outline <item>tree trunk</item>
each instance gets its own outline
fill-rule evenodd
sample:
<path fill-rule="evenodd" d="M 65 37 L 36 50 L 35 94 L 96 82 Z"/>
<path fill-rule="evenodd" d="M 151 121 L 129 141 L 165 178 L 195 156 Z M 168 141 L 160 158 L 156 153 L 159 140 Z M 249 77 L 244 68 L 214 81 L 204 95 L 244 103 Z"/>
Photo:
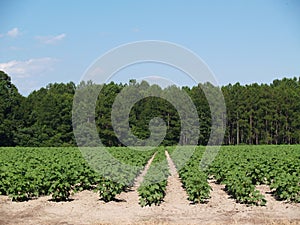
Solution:
<path fill-rule="evenodd" d="M 250 114 L 249 123 L 249 129 L 250 127 L 249 131 L 250 129 L 249 134 L 249 144 L 253 144 L 252 135 L 252 114 Z"/>
<path fill-rule="evenodd" d="M 239 121 L 238 112 L 237 114 L 237 124 L 236 135 L 236 140 L 237 138 L 236 142 L 238 146 L 239 144 Z"/>

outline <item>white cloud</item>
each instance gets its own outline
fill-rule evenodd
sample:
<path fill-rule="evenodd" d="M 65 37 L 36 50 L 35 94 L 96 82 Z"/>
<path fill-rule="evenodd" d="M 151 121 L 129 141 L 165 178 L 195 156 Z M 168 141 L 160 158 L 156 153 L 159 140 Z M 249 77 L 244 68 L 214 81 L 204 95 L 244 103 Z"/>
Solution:
<path fill-rule="evenodd" d="M 39 58 L 31 59 L 24 61 L 20 61 L 14 60 L 4 63 L 0 63 L 0 70 L 4 71 L 5 72 L 10 76 L 14 78 L 20 79 L 24 78 L 33 77 L 37 76 L 46 72 L 53 69 L 53 65 L 57 60 L 52 58 L 46 57 L 44 58 Z"/>
<path fill-rule="evenodd" d="M 16 37 L 20 35 L 20 32 L 18 28 L 13 28 L 13 29 L 8 31 L 7 34 L 7 36 L 15 38 Z"/>
<path fill-rule="evenodd" d="M 54 70 L 54 65 L 59 60 L 49 57 L 43 58 L 35 58 L 23 61 L 12 60 L 8 62 L 0 63 L 0 69 L 8 74 L 12 78 L 12 82 L 17 86 L 21 94 L 25 95 L 29 94 L 33 90 L 38 89 L 41 85 L 40 83 L 43 76 L 47 74 L 47 72 Z"/>
<path fill-rule="evenodd" d="M 0 34 L 0 38 L 7 36 L 13 38 L 14 38 L 21 35 L 21 33 L 18 28 L 14 28 L 10 30 L 5 33 Z"/>
<path fill-rule="evenodd" d="M 35 38 L 41 42 L 41 43 L 46 44 L 55 44 L 59 42 L 65 38 L 67 36 L 65 35 L 67 34 L 63 33 L 55 36 L 38 36 Z"/>

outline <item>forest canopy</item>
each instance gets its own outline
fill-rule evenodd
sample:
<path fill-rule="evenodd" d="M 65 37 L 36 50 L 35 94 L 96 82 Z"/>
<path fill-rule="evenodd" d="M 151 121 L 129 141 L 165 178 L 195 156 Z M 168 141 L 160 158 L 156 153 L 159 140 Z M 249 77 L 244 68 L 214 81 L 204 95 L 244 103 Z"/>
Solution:
<path fill-rule="evenodd" d="M 77 146 L 73 131 L 72 112 L 73 101 L 76 90 L 96 91 L 101 88 L 96 104 L 95 117 L 85 123 L 95 122 L 99 136 L 103 144 L 107 146 L 119 146 L 123 145 L 118 139 L 112 127 L 111 114 L 112 106 L 116 97 L 123 89 L 129 85 L 143 86 L 145 90 L 163 94 L 174 89 L 184 90 L 192 100 L 197 110 L 199 118 L 199 133 L 198 145 L 206 145 L 209 139 L 211 128 L 211 114 L 209 104 L 202 89 L 209 87 L 212 88 L 212 84 L 206 83 L 191 87 L 178 87 L 172 86 L 163 89 L 157 85 L 151 85 L 144 81 L 138 83 L 133 80 L 126 84 L 117 84 L 113 82 L 99 85 L 91 82 L 82 82 L 77 86 L 73 82 L 50 84 L 38 90 L 33 91 L 29 96 L 25 97 L 20 94 L 8 75 L 0 70 L 0 146 Z M 275 80 L 270 84 L 259 84 L 255 83 L 245 85 L 231 84 L 221 87 L 224 97 L 227 111 L 226 130 L 223 144 L 227 145 L 244 144 L 300 144 L 300 78 L 284 78 Z M 177 110 L 169 102 L 162 98 L 154 97 L 146 97 L 139 101 L 132 107 L 129 117 L 129 123 L 132 133 L 142 140 L 150 136 L 149 124 L 152 118 L 157 116 L 164 120 L 167 128 L 165 137 L 161 145 L 174 145 L 179 143 L 181 124 Z M 89 140 L 76 140 L 81 141 L 89 142 Z M 93 145 L 92 141 L 87 145 Z"/>

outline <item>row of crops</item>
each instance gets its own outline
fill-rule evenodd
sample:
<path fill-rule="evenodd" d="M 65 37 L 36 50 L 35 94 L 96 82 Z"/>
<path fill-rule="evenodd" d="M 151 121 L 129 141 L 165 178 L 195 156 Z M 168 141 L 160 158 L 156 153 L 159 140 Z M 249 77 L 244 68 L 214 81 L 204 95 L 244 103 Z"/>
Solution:
<path fill-rule="evenodd" d="M 141 172 L 151 157 L 155 154 L 153 161 L 138 190 L 141 206 L 159 205 L 165 197 L 169 170 L 164 150 L 168 151 L 176 166 L 183 185 L 188 195 L 188 199 L 194 203 L 204 203 L 209 201 L 211 188 L 207 180 L 214 179 L 217 183 L 225 184 L 225 189 L 230 196 L 234 198 L 237 202 L 246 204 L 265 205 L 266 201 L 264 196 L 256 189 L 256 185 L 263 184 L 269 185 L 275 198 L 279 200 L 286 200 L 292 202 L 300 202 L 300 146 L 223 146 L 212 164 L 204 171 L 200 170 L 199 163 L 205 150 L 205 147 L 197 147 L 195 151 L 188 147 L 183 147 L 175 152 L 172 147 L 160 147 L 150 151 L 142 150 L 138 151 L 123 147 L 102 149 L 98 148 L 88 148 L 79 150 L 78 148 L 0 148 L 0 195 L 8 195 L 15 201 L 22 201 L 46 195 L 51 195 L 53 200 L 58 201 L 67 200 L 73 192 L 85 190 L 93 190 L 98 192 L 100 199 L 107 202 L 112 200 L 123 191 L 127 191 L 133 186 L 135 179 Z"/>
<path fill-rule="evenodd" d="M 256 185 L 263 184 L 269 185 L 275 198 L 279 200 L 285 200 L 293 202 L 300 202 L 300 146 L 242 146 L 240 147 L 224 147 L 210 167 L 209 173 L 213 174 L 218 183 L 222 183 L 226 185 L 225 188 L 228 193 L 239 202 L 248 204 L 265 205 L 266 201 L 264 196 L 260 194 L 258 190 L 255 189 Z"/>
<path fill-rule="evenodd" d="M 269 185 L 274 197 L 278 200 L 285 200 L 291 202 L 300 202 L 300 146 L 223 146 L 214 161 L 205 171 L 199 170 L 199 163 L 205 150 L 205 147 L 199 147 L 187 163 L 182 167 L 180 163 L 181 156 L 173 159 L 178 168 L 179 175 L 190 199 L 194 203 L 202 203 L 207 201 L 210 197 L 210 193 L 211 189 L 208 183 L 208 179 L 213 179 L 220 184 L 225 184 L 225 191 L 239 203 L 264 206 L 266 203 L 266 198 L 255 187 L 261 184 Z"/>
<path fill-rule="evenodd" d="M 174 156 L 172 158 L 178 171 L 179 177 L 181 178 L 182 184 L 186 191 L 188 195 L 188 200 L 194 203 L 205 203 L 210 196 L 211 187 L 209 185 L 207 181 L 208 179 L 208 174 L 204 171 L 200 169 L 200 165 L 199 163 L 201 159 L 204 149 L 199 147 L 195 150 L 189 147 L 181 147 L 180 151 Z M 190 158 L 186 163 L 185 160 L 187 158 Z"/>
<path fill-rule="evenodd" d="M 98 191 L 101 199 L 105 201 L 110 201 L 118 194 L 126 190 L 132 186 L 135 178 L 140 172 L 144 166 L 154 153 L 154 151 L 136 151 L 126 148 L 109 148 L 108 152 L 95 148 L 88 148 L 80 152 L 78 148 L 0 148 L 0 194 L 9 196 L 15 201 L 22 201 L 45 195 L 52 195 L 52 200 L 59 201 L 63 201 L 68 199 L 72 193 L 85 190 L 93 190 Z M 82 153 L 85 156 L 89 163 L 82 157 Z"/>
<path fill-rule="evenodd" d="M 167 179 L 169 175 L 170 175 L 169 170 L 164 148 L 159 148 L 156 154 L 154 159 L 151 164 L 149 169 L 146 174 L 142 183 L 138 189 L 138 193 L 140 198 L 140 204 L 141 206 L 145 206 L 149 205 L 150 206 L 153 204 L 158 205 L 162 202 L 164 198 L 166 193 Z"/>

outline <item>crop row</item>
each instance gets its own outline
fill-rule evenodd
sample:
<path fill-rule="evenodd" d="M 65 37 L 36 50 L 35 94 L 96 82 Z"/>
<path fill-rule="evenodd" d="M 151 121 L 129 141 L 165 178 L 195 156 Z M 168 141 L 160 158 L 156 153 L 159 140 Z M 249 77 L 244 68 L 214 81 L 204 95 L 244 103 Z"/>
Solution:
<path fill-rule="evenodd" d="M 80 156 L 80 152 L 75 150 L 72 148 L 67 150 L 63 149 L 58 150 L 54 148 L 0 148 L 0 161 L 1 165 L 0 170 L 0 194 L 9 195 L 13 200 L 20 201 L 26 200 L 35 197 L 52 194 L 53 200 L 66 200 L 70 195 L 72 190 L 75 191 L 90 188 L 98 182 L 98 176 L 94 173 Z"/>
<path fill-rule="evenodd" d="M 205 149 L 204 147 L 197 147 L 195 151 L 189 147 L 180 147 L 183 149 L 171 156 L 178 170 L 183 186 L 187 192 L 189 200 L 195 203 L 202 203 L 207 201 L 210 197 L 210 187 L 208 183 L 208 179 L 213 177 L 217 183 L 225 184 L 225 189 L 229 195 L 234 198 L 237 202 L 245 204 L 266 205 L 266 198 L 256 189 L 256 185 L 263 184 L 269 185 L 273 194 L 276 199 L 294 202 L 300 202 L 300 146 L 223 146 L 212 164 L 204 171 L 200 169 L 200 162 Z M 189 161 L 185 162 L 188 157 Z"/>
<path fill-rule="evenodd" d="M 213 177 L 217 183 L 225 184 L 225 189 L 238 203 L 261 205 L 267 204 L 265 198 L 255 187 L 260 184 L 265 184 L 270 186 L 272 192 L 276 199 L 294 202 L 300 202 L 300 146 L 224 146 L 219 152 L 212 164 L 204 172 L 200 168 L 200 163 L 205 147 L 197 147 L 195 151 L 189 147 L 182 147 L 175 152 L 173 148 L 159 147 L 151 151 L 138 151 L 123 147 L 113 148 L 87 148 L 79 150 L 78 148 L 0 148 L 0 195 L 7 195 L 17 202 L 45 195 L 51 195 L 53 200 L 59 201 L 68 199 L 72 193 L 88 189 L 98 191 L 100 198 L 105 201 L 111 201 L 120 193 L 127 190 L 133 185 L 134 181 L 151 157 L 156 152 L 154 159 L 138 191 L 141 206 L 159 205 L 163 200 L 166 193 L 167 179 L 169 175 L 169 170 L 166 158 L 165 151 L 167 149 L 176 166 L 184 188 L 187 192 L 189 200 L 194 203 L 204 203 L 209 199 L 211 189 L 208 183 L 208 179 Z"/>
<path fill-rule="evenodd" d="M 179 151 L 178 150 L 174 156 L 171 155 L 176 167 L 183 186 L 188 194 L 188 200 L 194 203 L 204 203 L 209 199 L 210 195 L 211 188 L 207 182 L 208 176 L 205 172 L 199 169 L 199 160 L 201 159 L 203 151 L 198 148 L 195 152 L 193 147 L 186 146 L 188 147 L 181 147 Z"/>
<path fill-rule="evenodd" d="M 132 185 L 135 178 L 154 152 L 152 151 L 136 151 L 126 148 L 109 148 L 109 152 L 105 153 L 103 149 L 95 148 L 85 149 L 82 153 L 76 148 L 0 148 L 0 194 L 9 196 L 16 201 L 22 201 L 45 195 L 51 195 L 53 200 L 59 201 L 68 199 L 72 193 L 88 189 L 98 190 L 100 197 L 105 201 L 110 201 L 119 193 L 125 190 Z M 116 159 L 113 162 L 110 157 L 100 158 L 105 155 Z M 82 156 L 83 153 L 89 163 Z M 119 162 L 121 158 L 123 162 Z"/>
<path fill-rule="evenodd" d="M 141 206 L 151 206 L 152 204 L 157 205 L 158 205 L 162 202 L 164 198 L 166 193 L 167 179 L 170 174 L 169 171 L 167 160 L 166 161 L 165 148 L 163 147 L 159 147 L 154 159 L 151 164 L 149 169 L 146 174 L 143 181 L 138 189 L 138 193 L 140 198 L 139 202 Z"/>
<path fill-rule="evenodd" d="M 300 150 L 299 146 L 247 146 L 229 147 L 223 147 L 214 161 L 209 170 L 209 173 L 213 175 L 218 183 L 222 183 L 226 185 L 225 188 L 229 194 L 239 202 L 248 204 L 265 205 L 266 201 L 263 195 L 261 195 L 259 191 L 255 189 L 256 185 L 263 184 L 269 185 L 275 197 L 279 200 L 285 200 L 293 202 L 300 202 Z"/>

